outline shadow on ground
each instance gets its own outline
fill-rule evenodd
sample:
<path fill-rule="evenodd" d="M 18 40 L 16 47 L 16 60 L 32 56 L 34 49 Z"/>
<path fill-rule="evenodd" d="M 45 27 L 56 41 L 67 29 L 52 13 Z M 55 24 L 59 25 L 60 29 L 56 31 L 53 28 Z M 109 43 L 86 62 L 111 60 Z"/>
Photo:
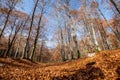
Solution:
<path fill-rule="evenodd" d="M 104 79 L 105 76 L 104 75 L 101 69 L 97 67 L 92 66 L 96 63 L 94 62 L 89 62 L 91 63 L 86 64 L 86 68 L 77 70 L 78 71 L 74 72 L 76 73 L 68 76 L 58 77 L 53 77 L 52 80 L 89 80 L 100 79 Z"/>
<path fill-rule="evenodd" d="M 117 74 L 118 74 L 118 78 L 115 80 L 120 80 L 120 66 L 118 66 L 116 70 Z"/>

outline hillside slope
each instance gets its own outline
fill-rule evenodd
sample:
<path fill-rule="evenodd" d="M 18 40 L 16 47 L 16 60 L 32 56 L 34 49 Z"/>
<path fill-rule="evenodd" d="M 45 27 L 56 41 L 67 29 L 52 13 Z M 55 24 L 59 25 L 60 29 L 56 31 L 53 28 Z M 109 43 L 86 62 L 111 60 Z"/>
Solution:
<path fill-rule="evenodd" d="M 0 80 L 120 80 L 120 49 L 116 50 L 101 51 L 101 52 L 96 54 L 95 56 L 91 58 L 81 59 L 77 60 L 58 63 L 49 63 L 45 64 L 39 63 L 31 63 L 30 61 L 24 60 L 14 60 L 7 58 L 8 59 L 0 58 Z"/>

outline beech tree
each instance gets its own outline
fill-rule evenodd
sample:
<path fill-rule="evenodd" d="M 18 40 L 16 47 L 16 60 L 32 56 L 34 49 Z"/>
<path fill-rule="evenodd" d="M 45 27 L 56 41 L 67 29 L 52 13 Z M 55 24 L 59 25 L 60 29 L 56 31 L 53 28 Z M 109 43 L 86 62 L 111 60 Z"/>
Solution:
<path fill-rule="evenodd" d="M 4 24 L 2 25 L 4 25 L 3 28 L 0 33 L 0 40 L 2 36 L 4 31 L 6 28 L 10 15 L 12 11 L 15 7 L 19 0 L 5 0 L 4 2 L 6 3 L 2 3 L 6 5 L 5 7 L 7 7 L 2 9 L 6 10 L 6 19 Z"/>
<path fill-rule="evenodd" d="M 70 21 L 70 23 L 73 23 L 70 25 L 71 31 L 72 29 L 71 36 L 72 37 L 74 44 L 75 44 L 74 49 L 73 49 L 76 54 L 76 58 L 80 58 L 80 52 L 78 46 L 77 40 L 76 37 L 77 37 L 76 33 L 75 29 L 76 31 L 75 26 L 75 22 L 72 21 L 74 21 L 74 17 L 72 16 L 70 12 L 71 12 L 70 7 L 70 0 L 63 0 L 65 4 L 66 15 L 67 15 Z"/>
<path fill-rule="evenodd" d="M 8 48 L 5 54 L 4 53 L 4 57 L 8 56 L 10 52 L 10 50 L 16 38 L 17 34 L 18 33 L 20 29 L 23 24 L 23 22 L 19 22 L 21 23 L 18 25 L 16 25 L 15 30 L 15 32 L 12 39 L 10 40 L 9 38 L 8 47 Z M 10 35 L 11 35 L 11 34 L 10 33 Z"/>
<path fill-rule="evenodd" d="M 35 4 L 33 9 L 32 16 L 30 24 L 30 26 L 28 34 L 26 41 L 26 42 L 23 54 L 24 54 L 24 58 L 28 58 L 28 54 L 27 51 L 29 51 L 29 43 L 30 35 L 32 30 L 33 24 L 35 13 L 39 0 L 36 0 Z"/>
<path fill-rule="evenodd" d="M 40 29 L 45 25 L 42 25 L 42 23 L 43 15 L 45 11 L 45 7 L 48 2 L 44 0 L 42 0 L 41 2 L 40 0 L 40 4 L 39 2 L 41 10 L 39 18 L 37 27 L 37 31 L 34 42 L 33 47 L 33 49 L 29 58 L 30 59 L 32 59 L 33 60 L 36 49 L 36 47 L 40 33 Z"/>

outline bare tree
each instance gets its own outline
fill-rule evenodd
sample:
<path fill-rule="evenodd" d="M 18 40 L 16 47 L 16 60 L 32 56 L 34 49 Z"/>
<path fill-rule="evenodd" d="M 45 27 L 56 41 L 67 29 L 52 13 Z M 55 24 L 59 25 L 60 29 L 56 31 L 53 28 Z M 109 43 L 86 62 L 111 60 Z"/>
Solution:
<path fill-rule="evenodd" d="M 5 4 L 7 4 L 9 9 L 7 9 L 7 14 L 5 22 L 2 30 L 0 34 L 0 40 L 2 36 L 4 31 L 6 28 L 10 15 L 12 11 L 15 7 L 18 2 L 19 1 L 9 0 L 5 2 L 8 2 Z"/>
<path fill-rule="evenodd" d="M 18 53 L 20 46 L 21 40 L 22 34 L 23 36 L 23 31 L 25 28 L 27 22 L 29 18 L 29 15 L 26 20 L 25 18 L 25 21 L 24 21 L 22 26 L 21 27 L 20 35 L 18 40 L 18 44 L 15 52 L 14 58 L 16 58 L 19 52 Z M 20 56 L 23 57 L 23 56 L 24 55 Z"/>
<path fill-rule="evenodd" d="M 28 52 L 29 43 L 30 35 L 32 30 L 33 24 L 35 13 L 39 0 L 36 0 L 32 14 L 32 18 L 30 24 L 30 26 L 28 34 L 26 41 L 25 47 L 23 52 L 24 56 L 24 58 L 28 58 L 28 57 L 27 53 L 28 55 L 27 50 Z"/>
<path fill-rule="evenodd" d="M 39 20 L 38 19 L 37 31 L 34 42 L 33 47 L 33 49 L 29 57 L 29 59 L 35 60 L 33 59 L 34 57 L 35 52 L 36 48 L 36 47 L 38 40 L 40 32 L 40 28 L 43 26 L 41 25 L 43 14 L 44 14 L 44 10 L 46 3 L 44 0 L 40 2 L 43 4 L 41 6 L 41 10 Z"/>
<path fill-rule="evenodd" d="M 18 25 L 16 25 L 16 27 L 15 32 L 11 41 L 9 42 L 7 51 L 5 52 L 4 57 L 8 56 L 10 52 L 11 48 L 12 47 L 15 40 L 18 32 L 19 32 L 20 29 L 23 24 L 23 22 L 19 22 L 21 23 Z"/>

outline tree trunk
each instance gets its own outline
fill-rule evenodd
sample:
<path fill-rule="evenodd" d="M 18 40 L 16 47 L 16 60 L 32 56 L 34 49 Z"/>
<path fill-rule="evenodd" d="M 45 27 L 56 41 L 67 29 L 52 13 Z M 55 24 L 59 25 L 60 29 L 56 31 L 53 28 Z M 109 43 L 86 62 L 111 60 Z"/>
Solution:
<path fill-rule="evenodd" d="M 10 14 L 12 11 L 12 9 L 10 9 L 7 14 L 7 16 L 2 30 L 0 34 L 0 40 L 2 36 L 4 31 L 6 28 L 9 18 Z"/>
<path fill-rule="evenodd" d="M 101 51 L 101 50 L 98 43 L 95 32 L 95 30 L 92 22 L 92 30 L 94 41 L 96 48 L 96 50 Z"/>
<path fill-rule="evenodd" d="M 71 34 L 74 44 L 74 52 L 76 53 L 76 57 L 77 59 L 80 58 L 81 55 L 80 54 L 79 47 L 78 49 L 77 37 L 75 27 L 74 28 L 75 23 L 72 18 L 71 30 L 72 28 L 72 34 Z"/>
<path fill-rule="evenodd" d="M 15 26 L 16 20 L 15 18 L 15 20 L 12 26 L 11 25 L 11 30 L 8 40 L 8 48 L 9 48 L 11 41 L 12 34 Z M 4 57 L 6 57 L 6 53 L 5 51 Z"/>
<path fill-rule="evenodd" d="M 33 47 L 32 53 L 30 54 L 29 59 L 32 59 L 33 60 L 36 48 L 37 42 L 39 37 L 41 24 L 43 14 L 44 8 L 44 2 L 42 8 L 41 12 L 38 23 L 37 32 L 37 34 L 36 34 L 34 42 Z"/>
<path fill-rule="evenodd" d="M 24 58 L 28 58 L 28 57 L 27 54 L 28 56 L 27 50 L 28 52 L 29 43 L 30 35 L 32 30 L 34 18 L 35 13 L 37 6 L 37 5 L 39 1 L 40 0 L 37 0 L 34 7 L 32 15 L 32 19 L 30 23 L 30 26 L 27 39 L 26 38 L 26 42 L 24 50 Z M 31 59 L 31 58 L 30 57 L 30 59 Z"/>
<path fill-rule="evenodd" d="M 7 4 L 9 5 L 9 11 L 8 11 L 6 19 L 2 30 L 0 34 L 0 41 L 2 36 L 4 32 L 4 31 L 6 28 L 10 15 L 15 6 L 16 6 L 17 2 L 15 1 L 11 1 L 11 4 Z"/>
<path fill-rule="evenodd" d="M 61 53 L 62 61 L 65 61 L 65 54 L 64 47 L 63 34 L 62 28 L 60 26 L 60 32 L 61 30 L 60 34 L 61 40 Z"/>
<path fill-rule="evenodd" d="M 98 10 L 100 13 L 102 17 L 103 17 L 107 24 L 111 29 L 119 41 L 119 38 L 115 31 L 113 29 L 111 25 L 110 23 L 109 25 L 109 23 L 104 15 L 100 9 L 98 5 Z M 94 1 L 98 2 L 96 0 Z"/>
<path fill-rule="evenodd" d="M 115 8 L 118 12 L 120 15 L 120 11 L 116 4 L 114 0 L 110 0 L 110 1 L 114 6 Z"/>
<path fill-rule="evenodd" d="M 8 45 L 8 48 L 5 54 L 4 53 L 4 57 L 8 56 L 12 46 L 13 46 L 13 44 L 17 35 L 17 34 L 19 31 L 23 23 L 20 23 L 22 24 L 18 27 L 19 28 L 15 30 L 15 33 L 12 39 Z M 16 25 L 16 27 L 17 27 L 17 26 Z"/>

